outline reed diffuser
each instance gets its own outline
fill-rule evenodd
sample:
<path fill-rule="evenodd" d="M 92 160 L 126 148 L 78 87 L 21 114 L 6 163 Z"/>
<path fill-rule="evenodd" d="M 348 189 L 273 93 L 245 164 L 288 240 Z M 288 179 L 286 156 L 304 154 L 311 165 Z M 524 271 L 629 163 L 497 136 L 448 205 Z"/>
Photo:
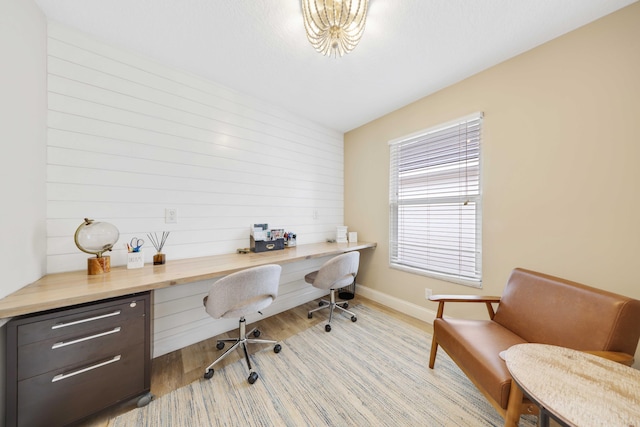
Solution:
<path fill-rule="evenodd" d="M 171 232 L 164 232 L 164 230 L 160 239 L 155 232 L 152 236 L 152 234 L 146 234 L 157 252 L 153 258 L 153 265 L 161 265 L 165 264 L 165 254 L 162 253 L 162 249 L 170 233 Z"/>

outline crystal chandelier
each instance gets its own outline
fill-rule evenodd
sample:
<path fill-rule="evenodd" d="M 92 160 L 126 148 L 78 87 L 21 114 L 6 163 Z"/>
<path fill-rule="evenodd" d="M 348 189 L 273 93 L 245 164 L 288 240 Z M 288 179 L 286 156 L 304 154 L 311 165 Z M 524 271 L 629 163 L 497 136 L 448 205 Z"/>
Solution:
<path fill-rule="evenodd" d="M 368 5 L 368 0 L 301 0 L 305 27 L 308 40 L 316 50 L 324 55 L 338 54 L 341 56 L 352 51 L 359 42 L 364 32 Z"/>

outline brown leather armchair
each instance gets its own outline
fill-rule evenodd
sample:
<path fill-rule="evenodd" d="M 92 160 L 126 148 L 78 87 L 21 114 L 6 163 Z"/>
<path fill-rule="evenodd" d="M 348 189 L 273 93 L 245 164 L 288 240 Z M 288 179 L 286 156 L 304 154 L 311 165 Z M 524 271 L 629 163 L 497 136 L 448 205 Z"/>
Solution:
<path fill-rule="evenodd" d="M 588 286 L 540 273 L 517 268 L 510 275 L 502 297 L 463 296 L 457 295 L 432 295 L 429 300 L 439 303 L 434 329 L 429 365 L 433 370 L 438 347 L 442 347 L 501 415 L 505 420 L 505 426 L 517 426 L 522 413 L 537 413 L 537 408 L 522 397 L 522 393 L 516 385 L 512 385 L 512 378 L 500 353 L 513 345 L 528 342 L 555 345 L 593 353 L 630 365 L 640 337 L 640 301 Z M 482 320 L 453 319 L 443 317 L 445 302 L 483 303 L 487 308 L 490 319 Z M 494 313 L 493 303 L 499 303 Z"/>

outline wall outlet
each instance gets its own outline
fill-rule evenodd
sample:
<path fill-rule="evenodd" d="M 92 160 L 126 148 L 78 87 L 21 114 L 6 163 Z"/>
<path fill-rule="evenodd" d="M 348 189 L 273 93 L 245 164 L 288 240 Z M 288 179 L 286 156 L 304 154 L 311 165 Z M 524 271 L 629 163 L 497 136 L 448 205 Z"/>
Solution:
<path fill-rule="evenodd" d="M 425 289 L 425 299 L 428 299 L 432 294 L 432 289 L 426 288 Z"/>
<path fill-rule="evenodd" d="M 165 223 L 169 224 L 173 224 L 177 223 L 177 209 L 175 208 L 166 208 L 165 211 Z"/>

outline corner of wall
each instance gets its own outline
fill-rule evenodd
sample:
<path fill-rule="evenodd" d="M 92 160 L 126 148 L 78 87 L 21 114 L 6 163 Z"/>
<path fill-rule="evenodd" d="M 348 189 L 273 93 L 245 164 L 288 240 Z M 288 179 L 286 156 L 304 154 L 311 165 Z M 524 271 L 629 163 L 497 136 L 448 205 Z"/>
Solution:
<path fill-rule="evenodd" d="M 2 211 L 0 230 L 2 235 L 0 267 L 5 277 L 0 288 L 0 298 L 5 296 L 43 276 L 46 257 L 46 149 L 47 79 L 46 70 L 47 23 L 42 12 L 33 1 L 11 0 L 2 4 L 0 15 L 11 17 L 11 22 L 0 26 L 0 49 L 3 53 L 3 78 L 0 82 L 0 91 L 4 94 L 0 101 L 0 111 L 6 123 L 0 129 L 0 139 L 4 142 L 0 147 L 1 170 L 7 175 L 2 179 L 11 185 L 3 185 L 0 191 L 0 198 L 7 209 Z"/>
<path fill-rule="evenodd" d="M 1 240 L 0 245 L 0 269 L 4 275 L 0 291 L 1 298 L 36 280 L 44 274 L 46 258 L 46 144 L 47 79 L 46 70 L 47 23 L 44 15 L 33 0 L 8 0 L 0 3 L 0 51 L 3 55 L 2 76 L 0 80 L 0 114 L 3 118 L 3 124 L 0 128 L 0 168 L 3 184 L 0 188 L 0 199 L 5 207 L 2 211 L 0 225 Z M 5 420 L 5 334 L 6 328 L 3 324 L 0 328 L 0 420 Z"/>

